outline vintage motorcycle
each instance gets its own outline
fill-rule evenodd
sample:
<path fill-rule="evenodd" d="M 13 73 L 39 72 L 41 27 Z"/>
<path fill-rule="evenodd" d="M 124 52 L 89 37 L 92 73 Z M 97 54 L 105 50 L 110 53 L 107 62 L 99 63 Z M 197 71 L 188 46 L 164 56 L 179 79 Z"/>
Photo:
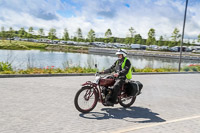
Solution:
<path fill-rule="evenodd" d="M 97 102 L 101 102 L 105 107 L 106 97 L 106 96 L 112 93 L 112 89 L 111 86 L 113 86 L 115 82 L 115 80 L 114 76 L 110 75 L 106 75 L 102 76 L 101 77 L 99 73 L 96 73 L 95 76 L 96 77 L 94 81 L 87 81 L 86 83 L 82 84 L 83 87 L 77 92 L 74 99 L 74 103 L 77 110 L 83 113 L 87 113 L 93 110 L 97 104 Z M 137 91 L 134 95 L 130 95 L 130 88 L 128 88 L 128 83 L 133 81 L 126 81 L 125 83 L 120 90 L 118 96 L 118 98 L 115 104 L 119 104 L 118 103 L 122 106 L 126 108 L 131 106 L 135 101 L 138 94 L 139 96 L 141 89 L 139 89 L 139 85 Z"/>

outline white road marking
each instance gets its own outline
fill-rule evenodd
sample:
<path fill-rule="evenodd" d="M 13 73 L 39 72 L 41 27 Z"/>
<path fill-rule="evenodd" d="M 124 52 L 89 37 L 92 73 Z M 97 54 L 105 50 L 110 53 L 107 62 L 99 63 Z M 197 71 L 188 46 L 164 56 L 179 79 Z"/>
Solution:
<path fill-rule="evenodd" d="M 200 118 L 200 115 L 196 116 L 195 116 L 183 118 L 172 120 L 171 120 L 164 122 L 152 124 L 143 126 L 126 128 L 119 130 L 108 131 L 110 133 L 122 133 L 132 131 L 146 128 L 153 127 L 161 125 L 165 125 L 166 124 L 178 122 L 183 121 L 194 119 Z M 104 131 L 101 133 L 107 133 L 107 131 Z"/>

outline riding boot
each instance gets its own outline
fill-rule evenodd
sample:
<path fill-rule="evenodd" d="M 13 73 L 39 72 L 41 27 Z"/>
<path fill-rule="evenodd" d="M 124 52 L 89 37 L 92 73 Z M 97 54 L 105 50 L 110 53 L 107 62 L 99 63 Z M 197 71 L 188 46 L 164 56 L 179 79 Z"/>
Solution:
<path fill-rule="evenodd" d="M 113 106 L 115 104 L 111 102 L 112 98 L 112 91 L 110 89 L 109 92 L 106 96 L 105 101 L 105 106 Z"/>
<path fill-rule="evenodd" d="M 114 106 L 114 103 L 113 103 L 109 101 L 105 101 L 107 102 L 103 105 L 108 106 Z"/>

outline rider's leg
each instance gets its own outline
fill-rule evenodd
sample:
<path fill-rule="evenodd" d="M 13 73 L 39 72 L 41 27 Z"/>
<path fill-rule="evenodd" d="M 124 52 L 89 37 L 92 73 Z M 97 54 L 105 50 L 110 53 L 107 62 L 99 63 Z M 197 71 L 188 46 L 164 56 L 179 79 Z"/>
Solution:
<path fill-rule="evenodd" d="M 112 93 L 111 100 L 109 100 L 113 103 L 115 103 L 117 99 L 119 91 L 122 86 L 124 82 L 124 80 L 122 79 L 117 79 L 113 87 L 113 92 Z"/>

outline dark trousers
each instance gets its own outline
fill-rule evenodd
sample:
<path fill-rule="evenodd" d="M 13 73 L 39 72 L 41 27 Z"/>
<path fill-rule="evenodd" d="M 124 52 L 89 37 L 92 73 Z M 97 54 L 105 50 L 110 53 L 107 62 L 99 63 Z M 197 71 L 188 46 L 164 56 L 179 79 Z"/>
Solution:
<path fill-rule="evenodd" d="M 115 103 L 117 99 L 119 91 L 120 91 L 120 89 L 125 82 L 125 80 L 123 79 L 116 79 L 116 81 L 113 87 L 112 93 L 109 97 L 109 101 Z"/>

